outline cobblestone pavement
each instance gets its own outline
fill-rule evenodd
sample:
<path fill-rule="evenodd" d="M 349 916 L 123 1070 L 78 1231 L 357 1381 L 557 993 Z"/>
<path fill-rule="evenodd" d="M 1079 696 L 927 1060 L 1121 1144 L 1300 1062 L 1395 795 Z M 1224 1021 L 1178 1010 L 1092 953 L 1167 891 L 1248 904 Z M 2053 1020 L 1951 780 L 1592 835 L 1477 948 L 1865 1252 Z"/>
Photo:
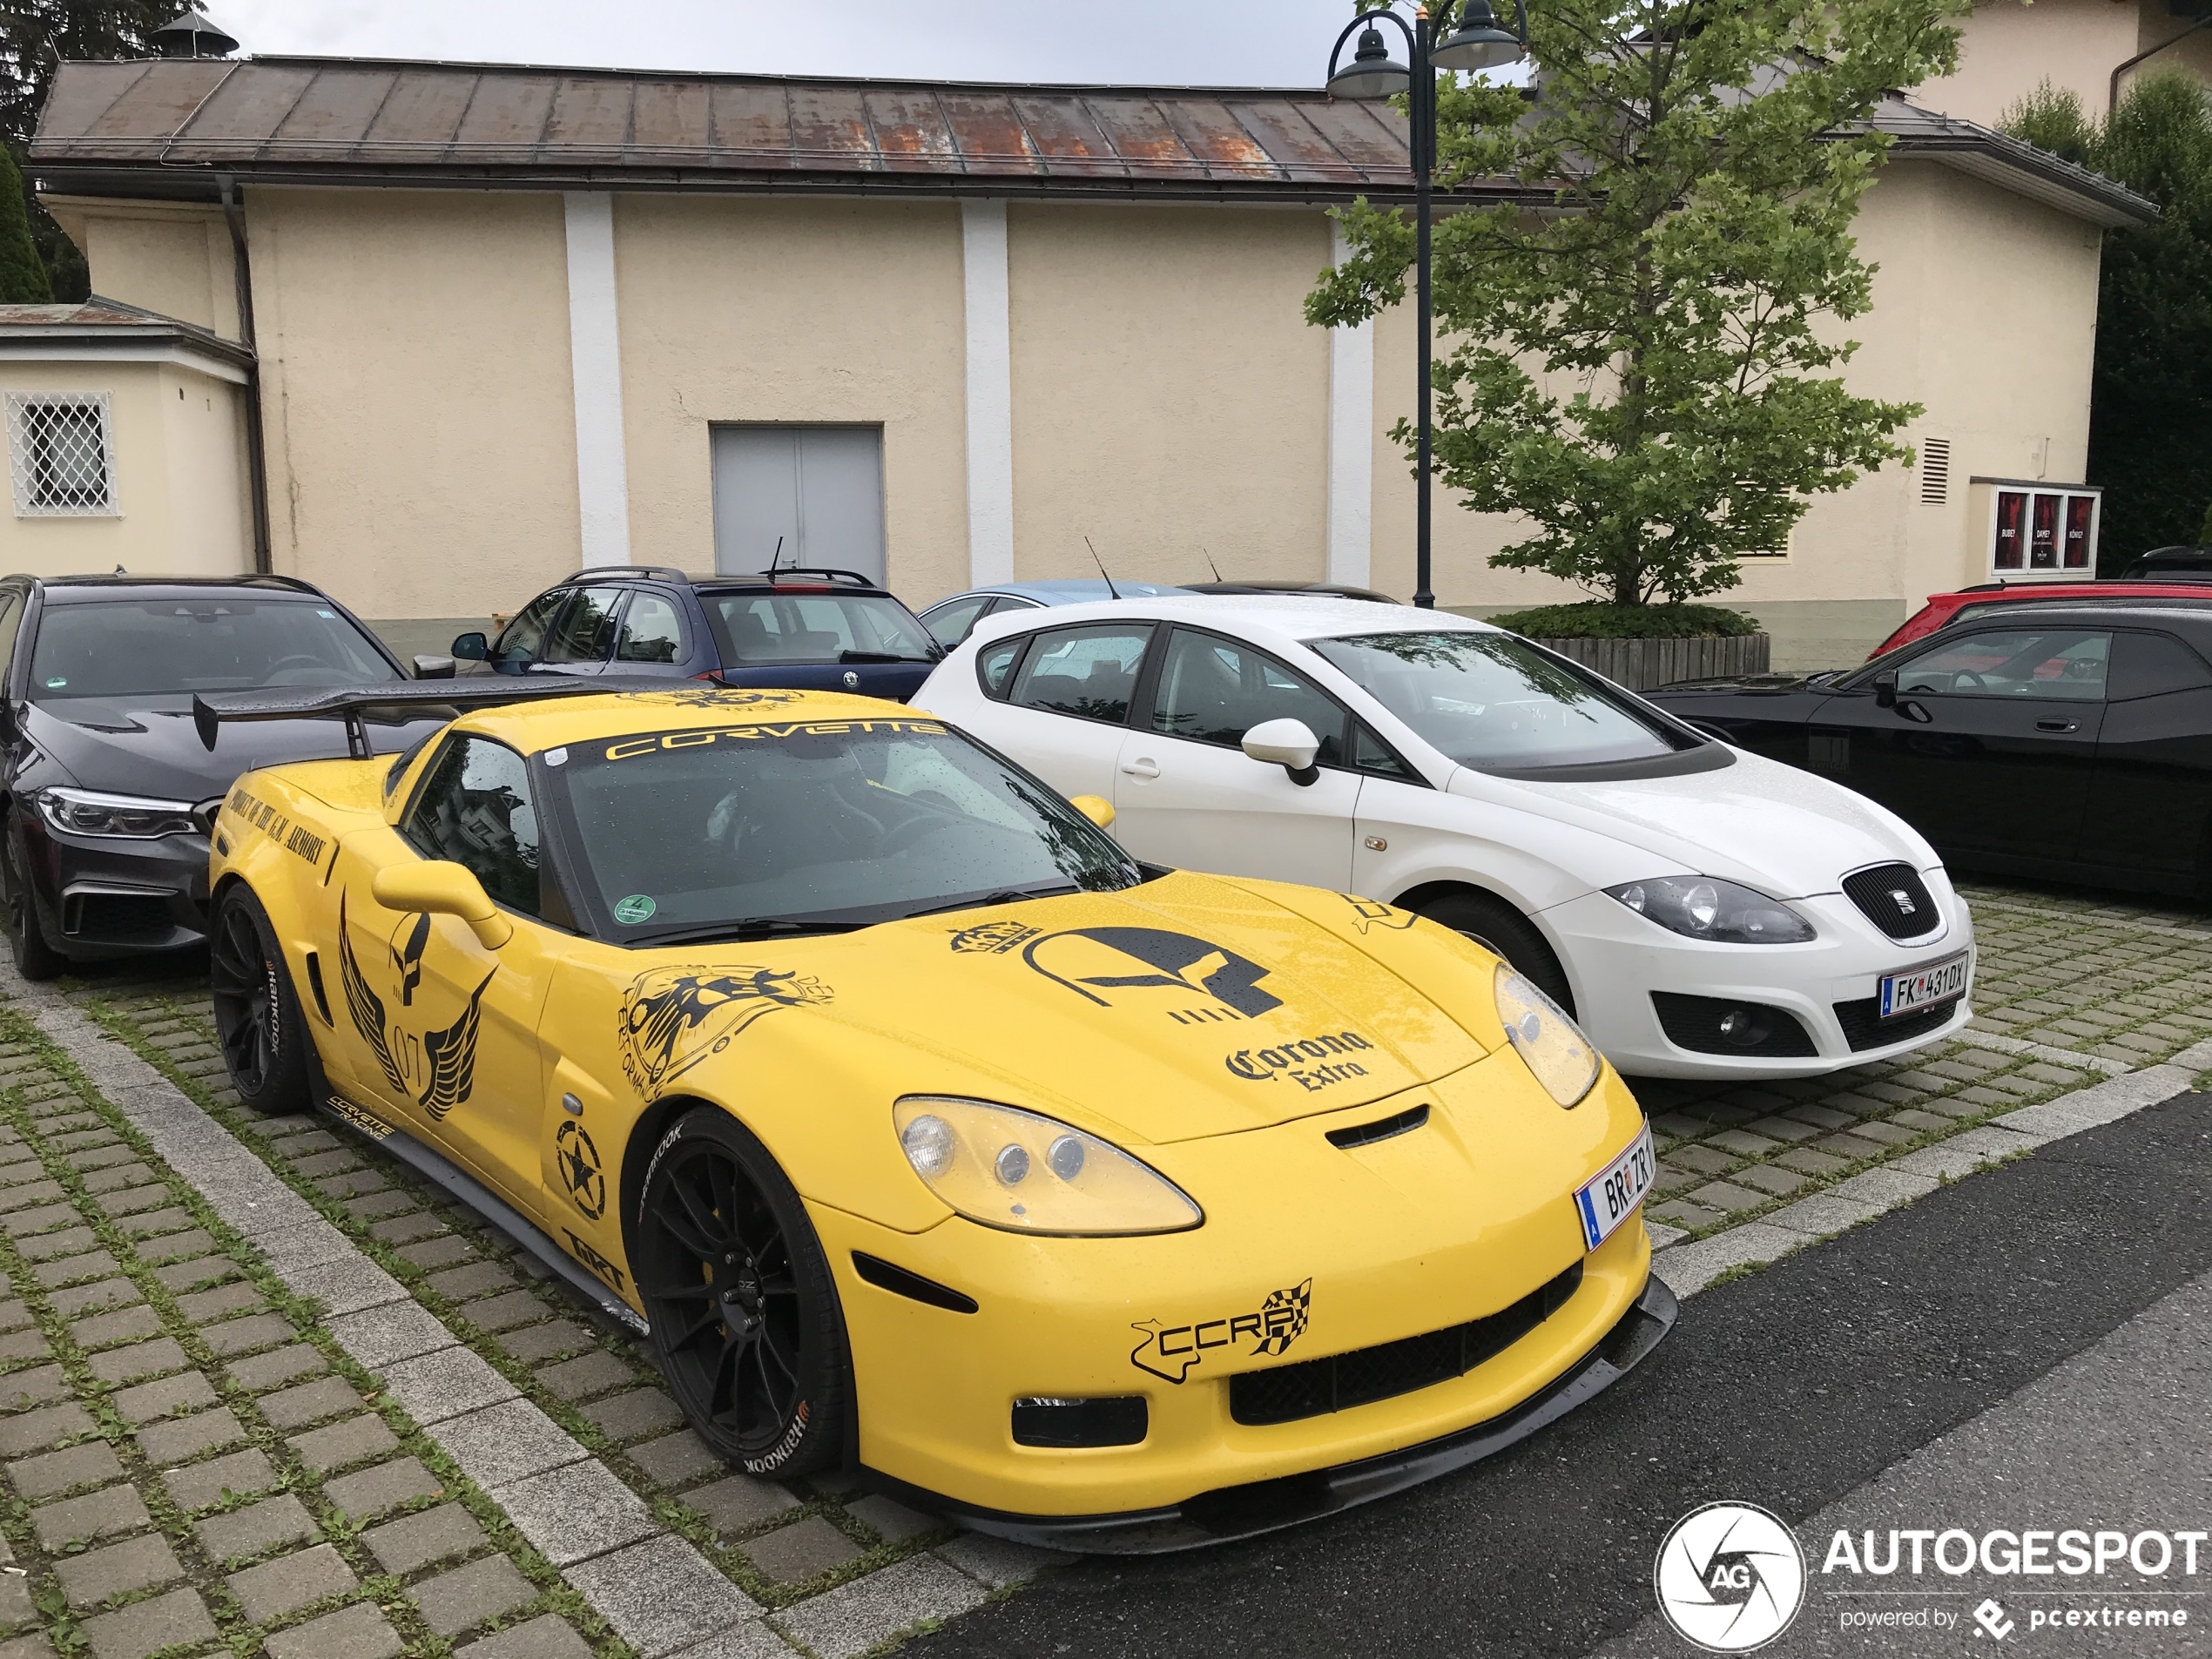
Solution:
<path fill-rule="evenodd" d="M 457 1651 L 477 1659 L 571 1659 L 623 1651 L 552 1567 L 318 1329 L 313 1309 L 290 1295 L 15 1010 L 0 1008 L 0 1267 L 9 1281 L 0 1307 L 0 1460 L 8 1489 L 0 1525 L 0 1659 L 264 1651 L 273 1659 L 362 1659 Z"/>
<path fill-rule="evenodd" d="M 531 1258 L 375 1147 L 307 1120 L 263 1120 L 243 1111 L 226 1083 L 198 972 L 136 964 L 68 985 L 69 998 L 167 1076 L 648 1506 L 652 1516 L 768 1612 L 748 1652 L 803 1650 L 829 1659 L 864 1653 L 901 1629 L 966 1611 L 1052 1558 L 969 1535 L 833 1480 L 771 1485 L 729 1470 L 684 1427 L 641 1343 L 574 1298 Z M 1735 1226 L 2013 1109 L 2161 1059 L 2212 1032 L 2212 920 L 2047 892 L 1973 888 L 1981 957 L 1970 1035 L 1909 1058 L 1809 1082 L 1724 1087 L 1644 1080 L 1636 1085 L 1661 1140 L 1661 1188 L 1652 1231 L 1663 1244 Z M 453 1578 L 493 1599 L 526 1587 L 533 1598 L 481 1617 L 560 1621 L 570 1642 L 624 1647 L 479 1494 L 473 1509 L 396 1420 L 381 1463 L 442 1478 L 418 1494 L 393 1481 L 395 1514 L 468 1513 L 488 1540 L 462 1568 L 410 1566 L 396 1579 L 350 1521 L 300 1555 L 320 1550 L 362 1588 L 309 1604 L 313 1617 L 380 1621 L 360 1653 L 447 1651 L 420 1598 L 421 1581 Z M 173 1543 L 187 1595 L 226 1640 L 259 1616 L 293 1628 L 310 1614 L 249 1611 L 200 1545 L 188 1514 L 146 1477 L 129 1483 L 151 1519 L 138 1527 Z M 57 1640 L 85 1622 L 68 1605 L 27 1509 L 35 1498 L 18 1483 L 5 1534 L 30 1575 L 0 1583 L 0 1615 L 51 1622 Z M 191 1361 L 207 1343 L 185 1332 L 209 1315 L 179 1312 L 175 1330 L 148 1292 L 144 1333 L 111 1341 L 175 1342 Z M 56 1366 L 98 1396 L 125 1383 L 26 1347 L 23 1375 Z M 239 1316 L 307 1329 L 283 1302 L 258 1292 Z M 16 1250 L 96 1224 L 81 1211 L 57 1212 Z M 290 1492 L 320 1526 L 318 1472 L 303 1465 Z M 269 1325 L 268 1353 L 329 1349 Z M 27 1254 L 10 1265 L 20 1284 L 45 1270 Z M 151 1605 L 179 1592 L 150 1585 L 125 1593 Z M 314 1659 L 348 1659 L 334 1632 Z M 21 1170 L 29 1186 L 52 1179 L 35 1158 Z M 139 1216 L 179 1209 L 171 1197 L 152 1197 Z M 202 1502 L 256 1513 L 220 1490 Z M 251 1376 L 276 1378 L 287 1362 L 269 1359 Z M 0 1198 L 12 1231 L 23 1216 L 9 1194 Z M 139 1271 L 169 1273 L 167 1247 Z M 92 1645 L 95 1659 L 147 1650 Z M 250 1447 L 289 1470 L 248 1428 Z M 79 1098 L 61 1116 L 99 1117 Z M 159 1184 L 150 1170 L 117 1190 Z M 280 1399 L 300 1382 L 270 1381 Z M 84 1248 L 114 1249 L 101 1231 Z"/>
<path fill-rule="evenodd" d="M 1901 1059 L 1811 1080 L 1730 1086 L 1643 1079 L 1635 1088 L 1652 1116 L 1660 1157 L 1655 1237 L 1700 1236 L 1743 1222 L 2013 1110 L 2165 1059 L 2212 1033 L 2212 918 L 2060 891 L 1961 886 L 1975 915 L 1979 955 L 1971 1034 Z"/>

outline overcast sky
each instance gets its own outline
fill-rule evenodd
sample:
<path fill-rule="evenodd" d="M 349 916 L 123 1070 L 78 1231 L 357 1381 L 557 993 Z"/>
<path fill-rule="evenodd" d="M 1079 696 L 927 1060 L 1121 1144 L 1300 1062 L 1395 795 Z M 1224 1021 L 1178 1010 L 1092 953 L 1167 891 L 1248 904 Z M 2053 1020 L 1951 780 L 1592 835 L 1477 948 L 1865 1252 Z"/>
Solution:
<path fill-rule="evenodd" d="M 306 53 L 673 69 L 993 80 L 1288 85 L 1318 84 L 1336 33 L 1353 15 L 1347 0 L 202 0 L 209 14 L 251 53 Z"/>

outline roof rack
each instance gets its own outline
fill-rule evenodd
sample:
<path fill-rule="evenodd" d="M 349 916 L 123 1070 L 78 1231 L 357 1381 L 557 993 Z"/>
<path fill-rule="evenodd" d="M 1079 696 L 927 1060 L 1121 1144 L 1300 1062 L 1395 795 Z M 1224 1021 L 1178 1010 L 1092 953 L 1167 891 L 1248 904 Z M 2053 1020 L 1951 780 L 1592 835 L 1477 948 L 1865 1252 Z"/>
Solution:
<path fill-rule="evenodd" d="M 251 587 L 273 587 L 327 597 L 320 589 L 300 577 L 266 573 L 246 573 L 233 576 L 181 575 L 125 571 L 118 573 L 78 573 L 39 578 L 46 586 L 152 585 Z"/>
<path fill-rule="evenodd" d="M 853 570 L 824 567 L 806 567 L 791 566 L 753 574 L 772 583 L 785 577 L 805 577 L 818 581 L 841 582 L 872 589 L 879 588 L 880 584 L 871 577 Z"/>
<path fill-rule="evenodd" d="M 213 751 L 222 724 L 306 718 L 333 718 L 345 721 L 351 759 L 373 759 L 365 718 L 370 710 L 418 711 L 420 718 L 450 720 L 475 709 L 568 696 L 670 690 L 672 683 L 664 678 L 633 677 L 489 677 L 480 681 L 400 682 L 347 688 L 269 688 L 227 693 L 195 694 L 192 705 L 195 729 L 205 748 Z"/>
<path fill-rule="evenodd" d="M 574 573 L 568 580 L 572 581 L 590 577 L 611 576 L 651 577 L 674 579 L 688 583 L 693 579 L 690 574 L 672 567 L 631 563 L 585 568 Z"/>

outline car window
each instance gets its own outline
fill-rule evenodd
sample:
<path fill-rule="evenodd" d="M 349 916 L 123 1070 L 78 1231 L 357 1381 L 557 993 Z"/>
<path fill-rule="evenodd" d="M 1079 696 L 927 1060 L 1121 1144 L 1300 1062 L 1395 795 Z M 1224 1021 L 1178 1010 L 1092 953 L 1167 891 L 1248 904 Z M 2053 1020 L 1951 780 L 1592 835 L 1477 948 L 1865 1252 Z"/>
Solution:
<path fill-rule="evenodd" d="M 674 664 L 683 659 L 681 627 L 677 609 L 671 602 L 661 595 L 648 591 L 634 591 L 622 621 L 617 661 Z"/>
<path fill-rule="evenodd" d="M 491 660 L 502 663 L 526 663 L 536 660 L 549 627 L 561 605 L 569 596 L 570 590 L 559 589 L 540 597 L 509 623 L 491 652 Z"/>
<path fill-rule="evenodd" d="M 16 651 L 17 633 L 24 610 L 24 596 L 21 590 L 11 590 L 0 597 L 0 698 L 7 695 L 9 672 Z"/>
<path fill-rule="evenodd" d="M 550 663 L 577 664 L 606 662 L 611 651 L 615 637 L 616 614 L 624 595 L 624 590 L 612 586 L 586 588 L 562 614 L 547 641 L 543 660 Z"/>
<path fill-rule="evenodd" d="M 515 752 L 486 738 L 465 736 L 455 738 L 435 761 L 406 823 L 406 837 L 427 859 L 455 860 L 474 872 L 495 902 L 533 916 L 540 914 L 539 830 L 526 762 Z"/>
<path fill-rule="evenodd" d="M 1318 764 L 1341 765 L 1345 711 L 1329 697 L 1280 662 L 1256 650 L 1213 635 L 1178 628 L 1170 636 L 1150 721 L 1155 732 L 1235 748 L 1251 727 L 1273 719 L 1293 718 L 1302 721 L 1320 739 Z"/>
<path fill-rule="evenodd" d="M 1312 649 L 1404 722 L 1416 735 L 1453 760 L 1476 770 L 1539 771 L 1554 767 L 1635 761 L 1667 756 L 1690 745 L 1675 740 L 1630 700 L 1594 676 L 1588 678 L 1504 632 L 1386 633 L 1311 642 Z"/>
<path fill-rule="evenodd" d="M 2181 640 L 2165 634 L 2127 632 L 2114 638 L 2108 687 L 2109 699 L 2114 702 L 2202 687 L 2212 683 L 2212 672 L 2201 657 Z"/>
<path fill-rule="evenodd" d="M 309 599 L 210 596 L 154 601 L 111 600 L 45 604 L 34 646 L 29 696 L 35 701 L 93 697 L 156 695 L 265 687 L 332 687 L 394 681 L 400 675 L 360 627 L 331 605 Z"/>
<path fill-rule="evenodd" d="M 990 596 L 969 596 L 941 603 L 921 613 L 921 619 L 940 644 L 949 650 L 960 643 L 990 603 Z"/>
<path fill-rule="evenodd" d="M 934 661 L 937 654 L 933 638 L 905 607 L 889 596 L 833 592 L 712 593 L 701 596 L 725 666 L 880 660 Z"/>
<path fill-rule="evenodd" d="M 1412 769 L 1393 752 L 1364 723 L 1353 722 L 1352 765 L 1359 770 L 1407 781 L 1420 781 Z"/>
<path fill-rule="evenodd" d="M 1922 695 L 2044 698 L 2094 701 L 2104 698 L 2112 635 L 2077 629 L 1988 631 L 1952 639 L 1915 658 L 1898 670 L 1898 692 Z"/>
<path fill-rule="evenodd" d="M 1015 677 L 1009 699 L 1015 705 L 1116 724 L 1126 724 L 1136 679 L 1152 631 L 1150 624 L 1103 624 L 1055 630 L 1036 636 Z"/>
<path fill-rule="evenodd" d="M 977 654 L 976 665 L 979 681 L 987 696 L 1003 701 L 1008 695 L 1011 671 L 1028 640 L 1028 636 L 1022 636 L 981 648 Z"/>

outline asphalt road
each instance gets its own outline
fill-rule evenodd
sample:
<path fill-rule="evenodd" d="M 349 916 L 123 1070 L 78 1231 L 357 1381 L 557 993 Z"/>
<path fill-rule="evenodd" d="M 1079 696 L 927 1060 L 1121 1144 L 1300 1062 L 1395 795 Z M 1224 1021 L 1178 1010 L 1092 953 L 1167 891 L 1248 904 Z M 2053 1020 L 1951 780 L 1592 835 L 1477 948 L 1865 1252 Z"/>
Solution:
<path fill-rule="evenodd" d="M 1743 1500 L 1773 1510 L 1809 1541 L 1837 1514 L 1836 1525 L 1945 1526 L 1875 1502 L 1885 1471 L 1909 1486 L 1916 1453 L 1939 1460 L 1912 1487 L 1930 1514 L 1946 1502 L 2010 1515 L 1954 1524 L 2041 1525 L 1998 1501 L 1994 1447 L 2007 1446 L 2047 1494 L 2077 1487 L 2067 1463 L 2119 1446 L 2143 1463 L 2140 1480 L 2099 1467 L 2106 1502 L 2151 1482 L 2142 1507 L 2159 1508 L 2158 1446 L 2177 1420 L 2209 1421 L 2204 1319 L 2188 1320 L 2192 1282 L 2212 1271 L 2212 1096 L 2190 1094 L 1986 1172 L 1687 1304 L 1672 1340 L 1625 1385 L 1499 1460 L 1393 1500 L 1267 1539 L 1169 1558 L 1082 1561 L 902 1649 L 914 1659 L 968 1656 L 1571 1656 L 1691 1651 L 1652 1624 L 1651 1561 L 1666 1529 L 1691 1509 L 1715 1500 Z M 1850 1652 L 1991 1651 L 1969 1627 L 1942 1644 L 1893 1640 Z M 2144 1526 L 2204 1527 L 2212 1496 L 2198 1483 L 2194 1514 L 2161 1514 Z M 2054 1433 L 2093 1408 L 2101 1441 Z M 2087 1650 L 2026 1635 L 2009 1644 L 2047 1654 Z M 1989 1425 L 2010 1420 L 2049 1441 L 2025 1444 Z M 2000 1407 L 1987 1423 L 1939 1448 L 1930 1444 Z M 2157 1312 L 2101 1349 L 2106 1339 L 2152 1309 Z"/>

